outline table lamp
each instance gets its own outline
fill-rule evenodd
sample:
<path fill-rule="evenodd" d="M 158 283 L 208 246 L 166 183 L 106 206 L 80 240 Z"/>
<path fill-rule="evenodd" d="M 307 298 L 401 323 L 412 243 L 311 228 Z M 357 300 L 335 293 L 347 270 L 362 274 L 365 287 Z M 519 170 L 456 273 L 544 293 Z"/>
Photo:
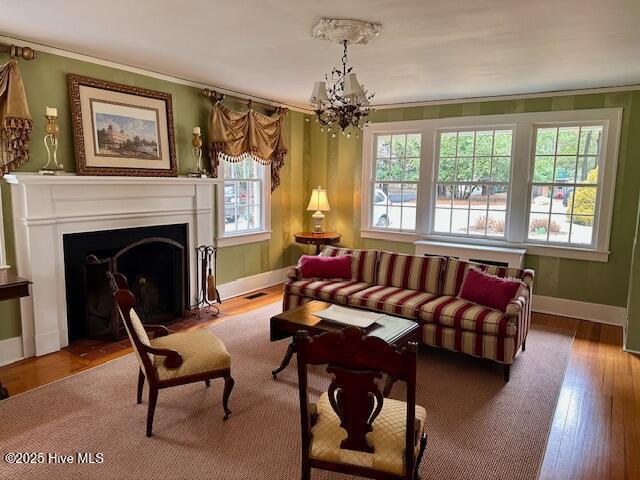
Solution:
<path fill-rule="evenodd" d="M 322 187 L 313 188 L 307 211 L 316 211 L 312 216 L 314 228 L 313 233 L 323 233 L 322 226 L 322 222 L 325 216 L 322 212 L 325 211 L 330 211 L 330 208 L 326 192 Z"/>

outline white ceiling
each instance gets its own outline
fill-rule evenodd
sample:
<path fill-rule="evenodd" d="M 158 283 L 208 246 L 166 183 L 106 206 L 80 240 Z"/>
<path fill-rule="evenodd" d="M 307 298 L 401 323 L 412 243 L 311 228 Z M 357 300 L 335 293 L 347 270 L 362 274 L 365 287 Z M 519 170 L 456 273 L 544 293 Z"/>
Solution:
<path fill-rule="evenodd" d="M 361 82 L 376 93 L 375 104 L 382 104 L 514 94 L 635 84 L 640 84 L 640 0 L 329 0 L 319 1 L 297 0 L 106 0 L 68 0 L 50 1 L 26 0 L 0 0 L 0 34 L 31 41 L 299 106 L 307 107 L 312 84 L 341 59 L 341 46 L 311 38 L 311 29 L 320 17 L 352 18 L 383 23 L 383 34 L 368 45 L 350 47 L 349 58 Z"/>

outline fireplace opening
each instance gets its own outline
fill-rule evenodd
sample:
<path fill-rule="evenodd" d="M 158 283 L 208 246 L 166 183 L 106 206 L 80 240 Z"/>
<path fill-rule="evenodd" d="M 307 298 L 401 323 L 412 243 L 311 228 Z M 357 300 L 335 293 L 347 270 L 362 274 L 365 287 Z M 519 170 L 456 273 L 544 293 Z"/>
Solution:
<path fill-rule="evenodd" d="M 106 275 L 106 271 L 119 272 L 125 276 L 136 299 L 136 310 L 145 324 L 166 324 L 181 318 L 188 307 L 188 277 L 187 225 L 176 225 L 145 227 L 64 235 L 65 273 L 67 292 L 67 318 L 70 343 L 80 339 L 117 340 L 127 335 L 115 309 Z"/>

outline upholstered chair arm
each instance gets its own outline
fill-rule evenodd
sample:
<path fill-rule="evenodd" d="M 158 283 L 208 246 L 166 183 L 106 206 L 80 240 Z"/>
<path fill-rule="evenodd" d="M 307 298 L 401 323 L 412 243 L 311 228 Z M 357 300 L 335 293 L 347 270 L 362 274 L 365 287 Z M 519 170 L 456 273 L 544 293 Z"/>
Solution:
<path fill-rule="evenodd" d="M 300 268 L 296 266 L 297 267 L 293 267 L 288 270 L 286 275 L 288 280 L 291 282 L 296 281 L 302 279 L 302 276 Z"/>
<path fill-rule="evenodd" d="M 182 365 L 183 361 L 182 356 L 176 351 L 169 349 L 151 347 L 153 346 L 141 345 L 144 351 L 149 354 L 161 356 L 165 356 L 164 366 L 169 369 L 174 369 L 178 368 Z"/>
<path fill-rule="evenodd" d="M 164 326 L 160 325 L 151 325 L 143 324 L 144 329 L 149 333 L 153 333 L 155 338 L 161 337 L 165 336 L 169 334 L 169 330 Z"/>
<path fill-rule="evenodd" d="M 528 286 L 530 291 L 532 291 L 533 287 L 533 283 L 535 278 L 535 271 L 531 269 L 524 269 L 522 277 L 522 281 Z"/>

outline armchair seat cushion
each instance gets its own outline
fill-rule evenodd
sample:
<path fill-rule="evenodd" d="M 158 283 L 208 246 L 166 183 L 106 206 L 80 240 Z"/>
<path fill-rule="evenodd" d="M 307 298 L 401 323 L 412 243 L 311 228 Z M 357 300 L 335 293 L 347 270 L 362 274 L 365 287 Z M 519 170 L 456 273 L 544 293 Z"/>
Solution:
<path fill-rule="evenodd" d="M 340 448 L 341 443 L 347 436 L 347 431 L 340 427 L 341 421 L 333 409 L 326 392 L 320 396 L 317 406 L 317 419 L 315 424 L 312 428 L 312 440 L 310 448 L 310 457 L 314 459 L 347 464 L 364 467 L 400 475 L 405 472 L 404 456 L 407 407 L 405 402 L 386 398 L 379 415 L 374 421 L 372 426 L 373 430 L 367 434 L 367 439 L 374 449 L 374 453 L 368 453 Z M 420 430 L 416 436 L 418 440 L 423 433 L 426 420 L 426 412 L 423 407 L 416 405 L 415 414 Z M 415 455 L 419 453 L 419 440 L 415 447 Z"/>
<path fill-rule="evenodd" d="M 517 329 L 517 317 L 509 315 L 497 310 L 470 302 L 461 298 L 450 296 L 441 296 L 423 306 L 420 311 L 420 318 L 427 323 L 432 323 L 461 330 L 506 337 L 512 337 L 516 335 Z"/>
<path fill-rule="evenodd" d="M 420 311 L 423 306 L 438 297 L 431 293 L 397 287 L 383 286 L 371 286 L 371 287 L 361 290 L 350 295 L 347 303 L 352 306 L 382 311 L 394 315 L 396 315 L 416 320 L 420 318 Z"/>
<path fill-rule="evenodd" d="M 159 381 L 192 375 L 214 370 L 229 368 L 232 360 L 223 342 L 218 337 L 205 330 L 199 329 L 197 330 L 174 333 L 166 336 L 151 340 L 152 347 L 170 349 L 176 351 L 182 356 L 183 362 L 179 368 L 169 369 L 164 366 L 165 356 L 154 355 L 153 361 L 158 373 Z"/>
<path fill-rule="evenodd" d="M 285 285 L 286 292 L 296 295 L 306 297 L 338 303 L 346 304 L 349 295 L 364 289 L 370 286 L 370 284 L 354 280 L 334 279 L 330 280 L 314 279 L 308 280 L 299 280 Z"/>

